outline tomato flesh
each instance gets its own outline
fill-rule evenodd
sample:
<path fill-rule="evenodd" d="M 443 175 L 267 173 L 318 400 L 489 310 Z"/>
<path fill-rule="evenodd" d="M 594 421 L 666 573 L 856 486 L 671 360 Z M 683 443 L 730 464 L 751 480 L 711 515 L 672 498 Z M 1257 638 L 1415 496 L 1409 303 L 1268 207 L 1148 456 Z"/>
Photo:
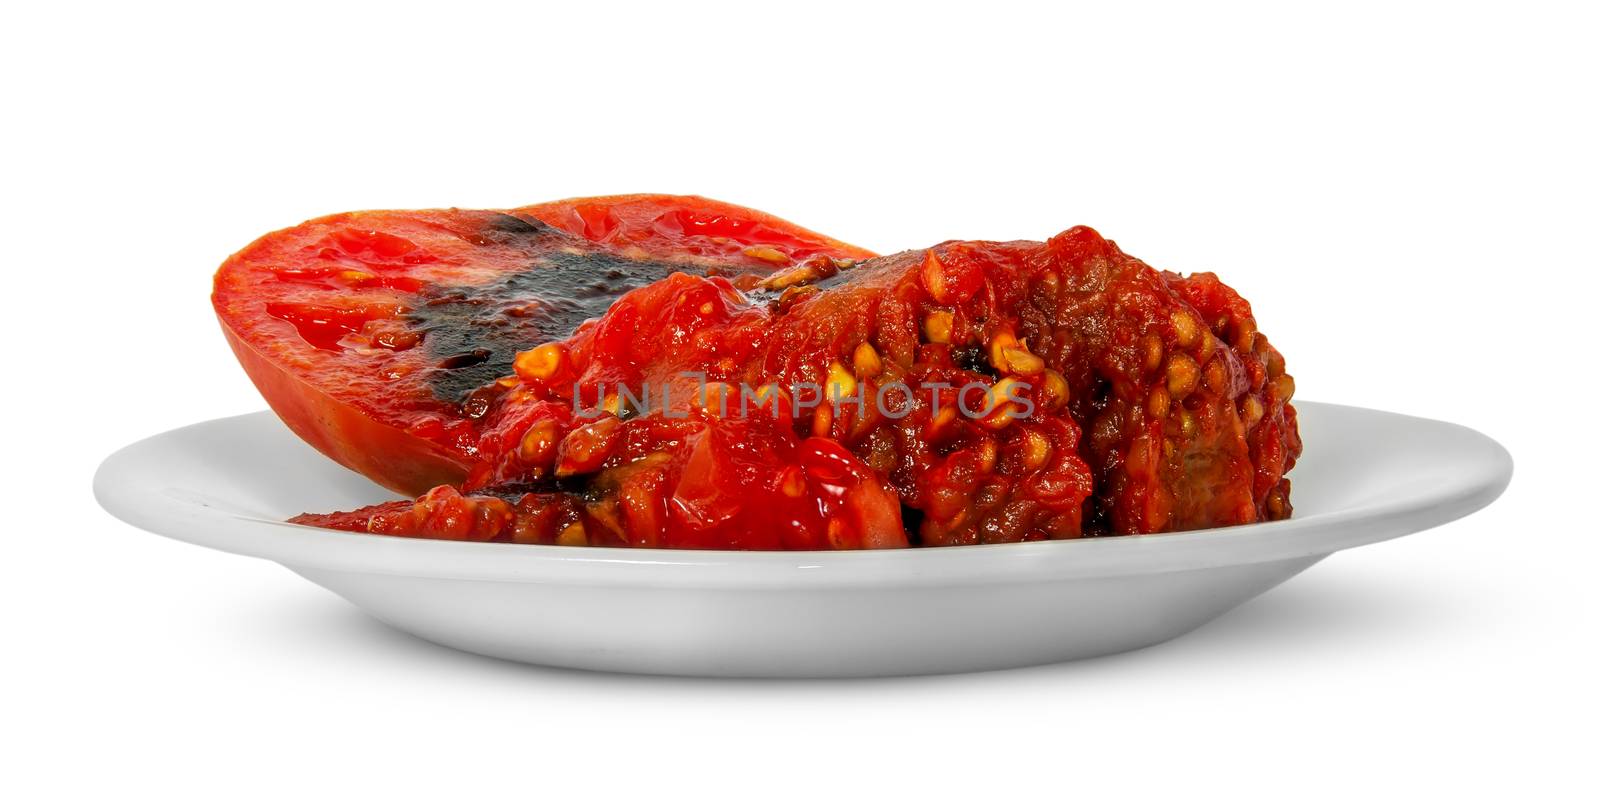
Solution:
<path fill-rule="evenodd" d="M 336 460 L 399 492 L 418 493 L 442 483 L 459 483 L 477 456 L 482 411 L 517 350 L 569 335 L 582 321 L 601 315 L 618 295 L 672 273 L 767 273 L 785 262 L 866 257 L 870 252 L 829 239 L 760 212 L 696 197 L 635 195 L 565 201 L 502 212 L 450 210 L 349 213 L 316 220 L 263 237 L 224 263 L 217 273 L 212 300 L 232 348 L 269 403 L 300 436 Z M 707 227 L 733 233 L 708 238 Z"/>

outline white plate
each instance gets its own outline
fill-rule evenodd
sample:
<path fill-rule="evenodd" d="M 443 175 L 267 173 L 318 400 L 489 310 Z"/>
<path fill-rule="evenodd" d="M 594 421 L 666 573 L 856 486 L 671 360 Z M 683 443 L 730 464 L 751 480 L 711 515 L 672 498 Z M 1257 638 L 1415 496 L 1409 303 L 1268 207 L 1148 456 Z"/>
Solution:
<path fill-rule="evenodd" d="M 1492 503 L 1511 479 L 1512 461 L 1501 445 L 1458 425 L 1350 407 L 1305 402 L 1299 406 L 1306 452 L 1292 476 L 1296 517 L 1281 522 L 1176 534 L 973 547 L 841 552 L 735 552 L 581 548 L 451 542 L 355 534 L 286 524 L 280 518 L 300 512 L 343 510 L 393 496 L 316 453 L 265 412 L 197 424 L 145 439 L 111 455 L 97 472 L 93 488 L 102 507 L 130 524 L 179 540 L 277 561 L 395 627 L 458 649 L 532 663 L 610 671 L 717 676 L 854 676 L 956 672 L 1057 662 L 1149 646 L 1188 632 L 1341 549 L 1387 540 L 1454 520 Z"/>

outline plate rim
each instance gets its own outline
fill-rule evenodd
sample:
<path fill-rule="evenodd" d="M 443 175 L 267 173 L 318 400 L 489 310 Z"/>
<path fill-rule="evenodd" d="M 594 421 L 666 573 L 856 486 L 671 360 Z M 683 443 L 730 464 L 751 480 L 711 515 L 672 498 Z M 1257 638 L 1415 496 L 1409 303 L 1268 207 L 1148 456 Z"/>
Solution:
<path fill-rule="evenodd" d="M 153 479 L 153 473 L 135 468 L 141 452 L 224 424 L 276 420 L 268 410 L 220 418 L 171 429 L 126 445 L 103 460 L 94 474 L 93 494 L 103 509 L 123 521 L 157 535 L 228 552 L 267 559 L 295 568 L 447 579 L 638 587 L 777 589 L 804 587 L 865 588 L 1029 583 L 1050 580 L 1177 572 L 1316 556 L 1399 537 L 1453 521 L 1493 503 L 1510 483 L 1514 465 L 1508 450 L 1487 435 L 1460 424 L 1366 408 L 1307 401 L 1295 403 L 1302 414 L 1329 411 L 1363 412 L 1367 419 L 1421 421 L 1474 442 L 1486 463 L 1482 475 L 1430 496 L 1398 496 L 1385 502 L 1271 522 L 1175 533 L 974 546 L 835 551 L 642 549 L 475 543 L 351 533 L 258 518 L 171 496 L 170 491 L 126 486 L 127 480 Z"/>

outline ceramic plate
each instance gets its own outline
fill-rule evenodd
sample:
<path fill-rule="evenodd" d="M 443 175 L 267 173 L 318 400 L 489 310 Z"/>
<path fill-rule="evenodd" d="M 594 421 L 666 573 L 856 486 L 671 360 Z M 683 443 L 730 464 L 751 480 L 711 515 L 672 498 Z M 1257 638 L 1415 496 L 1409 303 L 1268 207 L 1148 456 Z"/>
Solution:
<path fill-rule="evenodd" d="M 265 412 L 201 423 L 145 439 L 111 455 L 95 475 L 94 492 L 105 509 L 130 524 L 170 538 L 278 562 L 397 628 L 441 644 L 487 655 L 546 665 L 637 673 L 782 677 L 917 674 L 994 669 L 1063 661 L 1149 646 L 1188 632 L 1304 570 L 1334 551 L 1387 540 L 1452 521 L 1487 505 L 1505 490 L 1513 462 L 1503 447 L 1478 432 L 1453 424 L 1346 406 L 1298 402 L 1305 453 L 1292 475 L 1295 518 L 1280 522 L 1173 534 L 970 547 L 838 552 L 736 552 L 589 548 L 467 543 L 356 534 L 291 525 L 280 519 L 300 512 L 344 510 L 394 497 L 318 454 Z"/>

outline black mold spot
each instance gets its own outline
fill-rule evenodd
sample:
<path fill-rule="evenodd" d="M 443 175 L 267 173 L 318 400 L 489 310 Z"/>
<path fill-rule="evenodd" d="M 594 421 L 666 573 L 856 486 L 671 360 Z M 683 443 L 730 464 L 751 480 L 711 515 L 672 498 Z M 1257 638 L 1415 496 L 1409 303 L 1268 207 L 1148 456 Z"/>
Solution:
<path fill-rule="evenodd" d="M 921 546 L 921 529 L 924 518 L 923 512 L 902 504 L 901 509 L 902 524 L 912 546 Z"/>
<path fill-rule="evenodd" d="M 554 232 L 553 228 L 540 221 L 503 213 L 493 213 L 487 220 L 485 224 L 485 231 L 516 235 L 537 235 Z"/>
<path fill-rule="evenodd" d="M 476 366 L 490 359 L 492 352 L 487 349 L 478 348 L 466 353 L 454 355 L 443 359 L 437 364 L 440 369 L 451 370 Z"/>
<path fill-rule="evenodd" d="M 952 358 L 957 365 L 964 369 L 985 375 L 994 375 L 998 373 L 991 366 L 987 356 L 980 347 L 964 347 L 952 351 Z"/>
<path fill-rule="evenodd" d="M 547 341 L 566 338 L 582 321 L 602 315 L 620 295 L 678 272 L 706 274 L 706 266 L 648 260 L 634 260 L 599 251 L 570 252 L 549 249 L 541 234 L 551 229 L 507 215 L 490 222 L 502 236 L 491 243 L 528 247 L 528 267 L 496 282 L 479 286 L 431 288 L 422 294 L 422 303 L 407 316 L 413 330 L 424 334 L 424 349 L 430 358 L 441 361 L 429 380 L 435 398 L 450 403 L 461 403 L 474 391 L 509 373 L 516 353 Z M 558 235 L 564 243 L 572 239 Z"/>

